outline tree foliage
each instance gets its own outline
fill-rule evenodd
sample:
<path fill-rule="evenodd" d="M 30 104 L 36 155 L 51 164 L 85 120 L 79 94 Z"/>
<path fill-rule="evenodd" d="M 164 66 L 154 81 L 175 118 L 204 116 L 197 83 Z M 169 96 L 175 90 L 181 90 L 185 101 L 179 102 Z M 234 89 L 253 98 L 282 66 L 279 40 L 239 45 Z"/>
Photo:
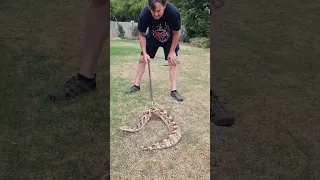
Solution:
<path fill-rule="evenodd" d="M 209 38 L 210 36 L 210 1 L 208 0 L 173 0 L 169 1 L 172 2 L 179 10 L 181 15 L 182 23 L 185 27 L 187 35 L 189 38 L 200 37 L 204 37 Z"/>
<path fill-rule="evenodd" d="M 124 21 L 129 21 L 133 20 L 137 22 L 141 11 L 147 5 L 148 1 L 146 0 L 111 0 L 110 3 L 111 14 L 110 18 L 111 20 Z"/>
<path fill-rule="evenodd" d="M 173 3 L 178 9 L 181 15 L 182 24 L 183 24 L 186 31 L 186 35 L 190 38 L 199 37 L 203 37 L 210 38 L 210 0 L 171 0 L 167 2 Z M 142 9 L 147 5 L 148 1 L 146 0 L 110 0 L 111 12 L 111 20 L 115 20 L 114 15 L 118 21 L 129 21 L 133 20 L 137 22 L 139 16 Z"/>

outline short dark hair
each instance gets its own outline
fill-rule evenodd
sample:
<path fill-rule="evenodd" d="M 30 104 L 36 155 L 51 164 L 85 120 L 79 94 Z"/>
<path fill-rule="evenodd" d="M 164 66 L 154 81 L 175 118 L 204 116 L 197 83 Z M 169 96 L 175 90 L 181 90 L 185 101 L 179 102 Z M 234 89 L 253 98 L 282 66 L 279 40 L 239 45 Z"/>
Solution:
<path fill-rule="evenodd" d="M 167 1 L 168 0 L 148 0 L 148 4 L 150 9 L 153 10 L 155 10 L 155 3 L 158 2 L 162 4 L 164 7 L 166 5 Z"/>

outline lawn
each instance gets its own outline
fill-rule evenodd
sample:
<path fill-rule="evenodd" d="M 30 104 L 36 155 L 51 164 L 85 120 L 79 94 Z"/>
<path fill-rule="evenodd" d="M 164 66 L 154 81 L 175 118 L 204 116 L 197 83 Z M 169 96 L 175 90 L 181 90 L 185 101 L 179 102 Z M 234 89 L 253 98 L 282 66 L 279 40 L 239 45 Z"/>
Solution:
<path fill-rule="evenodd" d="M 148 122 L 144 128 L 138 132 L 132 134 L 123 132 L 119 130 L 119 126 L 132 125 L 137 122 L 141 113 L 151 107 L 148 75 L 148 71 L 146 70 L 141 83 L 141 91 L 128 95 L 123 92 L 134 83 L 135 73 L 135 69 L 138 61 L 140 50 L 139 42 L 135 40 L 112 40 L 110 43 L 110 73 L 110 115 L 111 119 L 110 130 L 110 167 L 112 179 L 209 179 L 210 169 L 210 152 L 209 93 L 209 50 L 182 45 L 179 54 L 180 63 L 179 67 L 178 90 L 185 100 L 181 103 L 175 101 L 170 95 L 169 66 L 162 66 L 168 63 L 163 60 L 163 49 L 159 48 L 155 59 L 151 61 L 151 75 L 153 91 L 153 96 L 155 103 L 163 107 L 171 113 L 175 118 L 182 131 L 182 138 L 175 146 L 164 150 L 160 150 L 151 152 L 142 150 L 137 145 L 150 145 L 155 142 L 164 138 L 168 135 L 168 131 L 163 122 L 154 120 Z"/>
<path fill-rule="evenodd" d="M 105 71 L 108 66 L 107 61 L 103 61 L 107 56 L 107 48 L 102 52 L 98 68 L 98 90 L 90 95 L 67 102 L 51 102 L 48 97 L 48 93 L 65 83 L 68 78 L 76 73 L 81 55 L 83 40 L 83 21 L 87 1 L 25 1 L 17 0 L 9 1 L 5 0 L 1 4 L 1 10 L 0 49 L 1 53 L 0 62 L 1 101 L 0 110 L 0 155 L 0 179 L 21 180 L 33 180 L 37 179 L 48 180 L 55 180 L 59 179 L 68 180 L 82 180 L 95 179 L 104 174 L 105 169 L 104 165 L 107 156 L 108 140 L 108 109 L 107 94 L 110 90 L 106 83 L 109 73 Z"/>
<path fill-rule="evenodd" d="M 308 0 L 303 2 L 295 0 L 274 2 L 245 0 L 241 1 L 229 0 L 224 7 L 215 11 L 218 32 L 216 36 L 213 78 L 215 92 L 224 97 L 237 120 L 234 126 L 230 128 L 224 128 L 213 126 L 211 138 L 212 148 L 212 161 L 213 179 L 220 179 L 227 180 L 231 179 L 244 180 L 252 179 L 259 180 L 267 180 L 282 179 L 299 180 L 304 179 L 313 180 L 320 179 L 320 150 L 319 141 L 320 123 L 319 102 L 320 76 L 319 69 L 320 65 L 319 56 L 320 38 L 319 34 L 320 30 L 320 2 Z"/>

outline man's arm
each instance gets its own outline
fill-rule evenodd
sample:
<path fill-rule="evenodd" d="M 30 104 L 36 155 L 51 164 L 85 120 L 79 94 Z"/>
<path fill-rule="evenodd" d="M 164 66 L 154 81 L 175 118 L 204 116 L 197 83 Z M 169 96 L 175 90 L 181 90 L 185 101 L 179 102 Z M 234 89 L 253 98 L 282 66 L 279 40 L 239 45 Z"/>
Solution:
<path fill-rule="evenodd" d="M 171 46 L 170 50 L 170 54 L 172 52 L 175 52 L 175 49 L 179 41 L 180 37 L 180 31 L 173 31 L 173 37 Z"/>
<path fill-rule="evenodd" d="M 140 45 L 143 55 L 147 54 L 146 53 L 146 33 L 140 32 L 139 33 L 139 39 Z"/>

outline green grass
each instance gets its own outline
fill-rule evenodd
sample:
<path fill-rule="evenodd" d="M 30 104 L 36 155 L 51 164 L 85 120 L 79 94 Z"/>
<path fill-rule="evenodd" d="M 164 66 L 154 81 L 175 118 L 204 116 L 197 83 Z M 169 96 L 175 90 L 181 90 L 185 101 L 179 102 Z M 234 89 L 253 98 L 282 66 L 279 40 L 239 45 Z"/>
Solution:
<path fill-rule="evenodd" d="M 112 40 L 110 43 L 110 56 L 122 56 L 135 55 L 140 52 L 141 52 L 141 50 L 139 46 L 136 46 L 136 44 L 140 42 L 133 40 L 116 40 L 120 42 L 116 43 L 115 44 Z"/>
<path fill-rule="evenodd" d="M 319 149 L 318 136 L 320 115 L 318 111 L 319 100 L 319 66 L 319 38 L 318 33 L 320 29 L 319 23 L 320 15 L 314 11 L 319 10 L 319 2 L 307 1 L 303 4 L 299 1 L 282 1 L 270 3 L 266 1 L 257 2 L 252 0 L 238 1 L 227 1 L 225 6 L 215 12 L 217 30 L 215 36 L 216 41 L 213 74 L 214 91 L 227 99 L 229 106 L 237 120 L 233 128 L 222 128 L 213 126 L 213 132 L 211 136 L 212 152 L 211 160 L 223 162 L 218 166 L 212 167 L 214 179 L 237 179 L 241 180 L 254 179 L 288 179 L 292 180 L 309 179 L 317 179 L 319 175 Z"/>
<path fill-rule="evenodd" d="M 153 90 L 153 96 L 155 103 L 169 111 L 175 118 L 183 133 L 181 141 L 174 147 L 161 151 L 151 152 L 141 151 L 137 145 L 150 145 L 168 136 L 168 132 L 166 126 L 160 121 L 151 120 L 141 131 L 132 134 L 121 132 L 118 127 L 125 125 L 132 125 L 137 122 L 142 112 L 151 107 L 148 75 L 148 71 L 145 72 L 141 84 L 141 90 L 133 94 L 124 94 L 125 90 L 132 86 L 135 75 L 136 65 L 138 61 L 140 51 L 139 42 L 135 40 L 112 40 L 110 44 L 111 48 L 110 55 L 111 68 L 110 85 L 110 115 L 111 119 L 110 130 L 111 135 L 110 139 L 111 175 L 112 179 L 124 179 L 128 178 L 139 179 L 149 179 L 160 177 L 167 179 L 184 179 L 188 177 L 192 178 L 205 179 L 209 178 L 209 113 L 209 51 L 193 47 L 182 45 L 179 54 L 179 58 L 181 62 L 179 66 L 180 70 L 178 84 L 178 90 L 184 98 L 184 102 L 180 103 L 170 98 L 169 67 L 164 65 L 168 63 L 159 57 L 151 61 L 151 74 Z M 163 57 L 163 51 L 160 47 L 156 56 Z M 135 53 L 119 53 L 123 48 Z M 191 154 L 199 154 L 197 157 L 189 155 Z M 184 54 L 183 51 L 188 51 L 190 54 Z M 155 164 L 152 160 L 156 160 Z M 195 164 L 196 168 L 192 168 Z"/>
<path fill-rule="evenodd" d="M 0 36 L 1 40 L 0 47 L 1 57 L 0 65 L 1 97 L 0 114 L 1 118 L 0 129 L 1 179 L 49 179 L 88 179 L 100 176 L 104 173 L 104 164 L 107 154 L 108 121 L 107 94 L 108 88 L 104 87 L 107 73 L 102 71 L 108 66 L 104 61 L 99 62 L 98 75 L 98 91 L 82 98 L 66 102 L 51 102 L 48 97 L 48 93 L 65 83 L 68 77 L 75 74 L 81 55 L 83 29 L 82 24 L 86 3 L 72 2 L 51 2 L 47 1 L 41 2 L 26 2 L 14 0 L 16 1 L 1 1 L 1 8 L 8 8 L 2 12 Z M 101 55 L 102 60 L 106 54 L 105 50 Z"/>

